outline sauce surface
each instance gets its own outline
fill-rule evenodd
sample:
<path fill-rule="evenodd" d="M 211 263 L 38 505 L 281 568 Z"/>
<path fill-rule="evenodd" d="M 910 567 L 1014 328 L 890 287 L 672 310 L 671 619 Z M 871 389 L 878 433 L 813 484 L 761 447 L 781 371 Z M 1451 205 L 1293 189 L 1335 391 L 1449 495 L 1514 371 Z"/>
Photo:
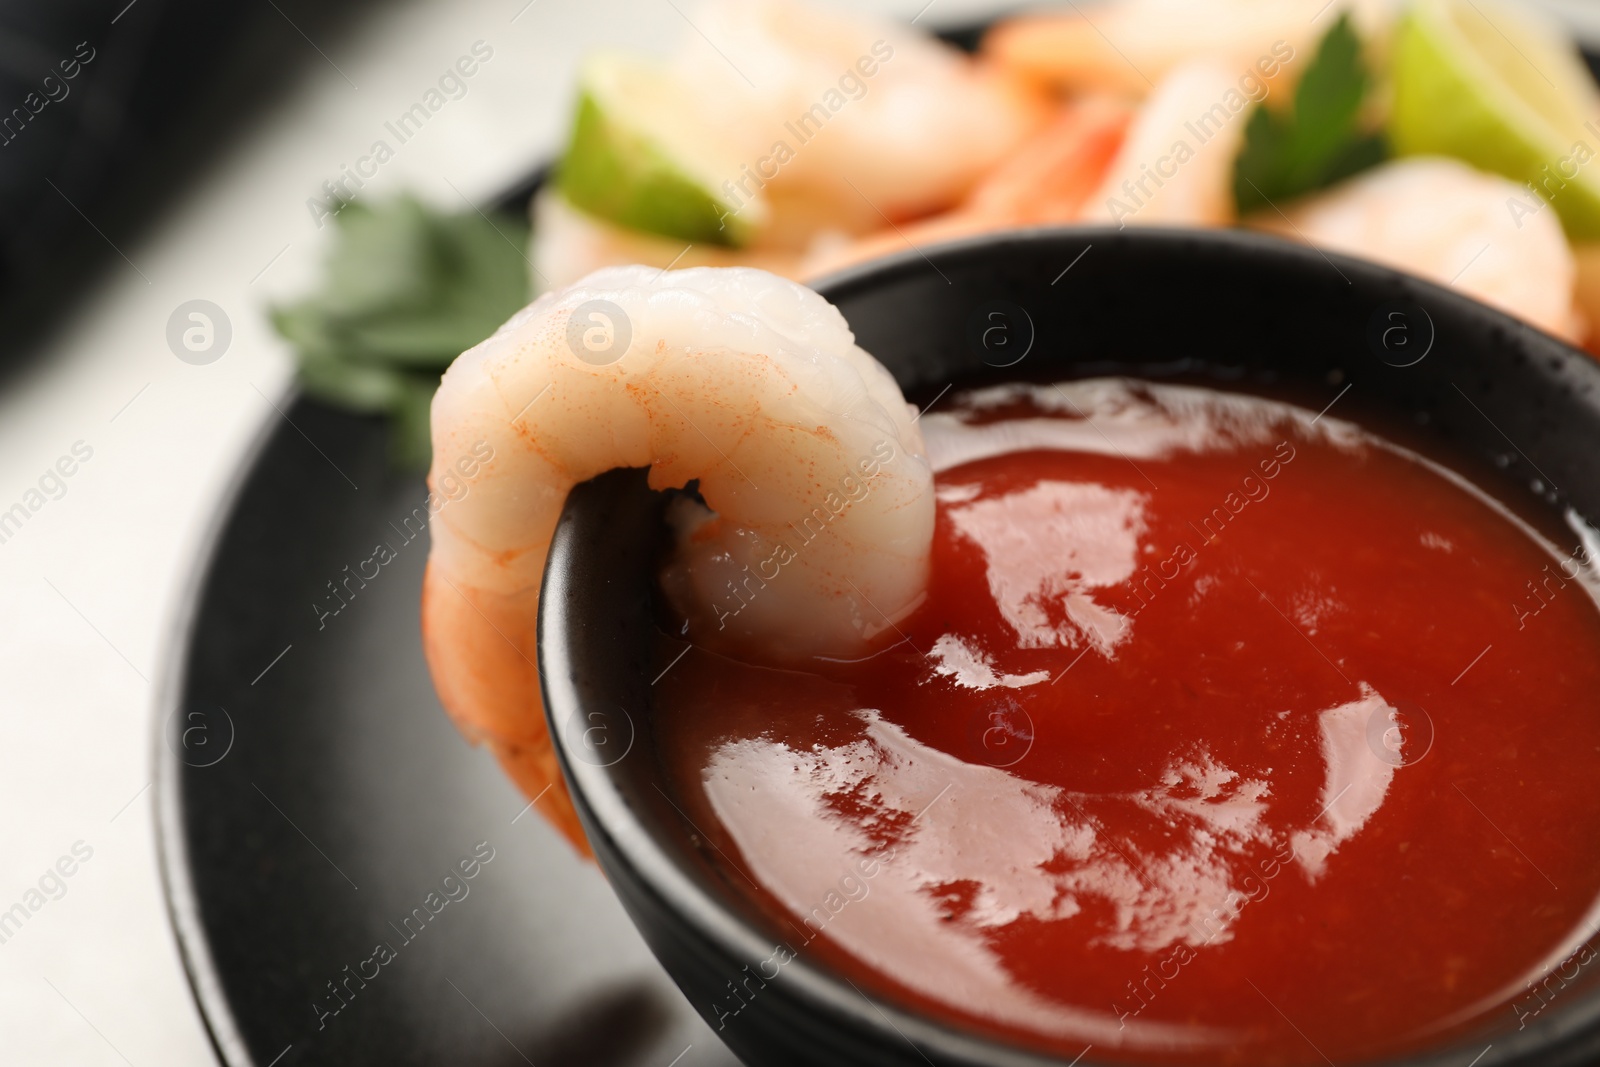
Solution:
<path fill-rule="evenodd" d="M 1515 1026 L 1544 1008 L 1528 984 L 1561 969 L 1595 928 L 1600 879 L 1600 622 L 1581 533 L 1562 551 L 1458 477 L 1347 423 L 1255 397 L 1110 380 L 970 392 L 922 421 L 938 473 L 939 509 L 929 599 L 898 627 L 905 640 L 870 660 L 775 672 L 693 649 L 658 682 L 654 728 L 681 805 L 709 839 L 731 885 L 758 898 L 779 940 L 759 976 L 770 980 L 793 955 L 814 956 L 867 989 L 948 1021 L 1065 1055 L 1181 1062 L 1308 1064 L 1396 1052 L 1472 1026 Z M 741 977 L 721 1003 L 696 1007 L 727 1027 L 761 984 Z"/>

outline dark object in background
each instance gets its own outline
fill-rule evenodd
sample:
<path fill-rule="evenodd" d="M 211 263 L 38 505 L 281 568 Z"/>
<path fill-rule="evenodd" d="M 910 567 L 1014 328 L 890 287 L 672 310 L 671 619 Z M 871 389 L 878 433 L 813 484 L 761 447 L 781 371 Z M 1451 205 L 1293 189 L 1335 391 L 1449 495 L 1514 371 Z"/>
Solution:
<path fill-rule="evenodd" d="M 187 0 L 0 0 L 0 322 L 0 375 L 103 269 L 137 270 L 122 258 L 149 222 L 251 124 L 261 104 L 306 64 L 327 62 L 308 39 L 327 51 L 363 0 L 242 0 L 220 3 Z"/>

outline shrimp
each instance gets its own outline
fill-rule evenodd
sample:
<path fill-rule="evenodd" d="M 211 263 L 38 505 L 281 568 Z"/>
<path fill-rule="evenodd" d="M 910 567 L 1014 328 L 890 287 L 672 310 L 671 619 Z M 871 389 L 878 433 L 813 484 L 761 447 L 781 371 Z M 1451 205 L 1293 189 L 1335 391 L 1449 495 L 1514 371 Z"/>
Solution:
<path fill-rule="evenodd" d="M 1036 93 L 907 24 L 813 7 L 794 0 L 707 0 L 694 20 L 703 33 L 691 36 L 678 61 L 678 71 L 705 104 L 705 121 L 719 123 L 744 140 L 755 187 L 799 190 L 873 226 L 948 208 L 1048 116 L 1045 103 Z"/>
<path fill-rule="evenodd" d="M 1132 109 L 1114 98 L 1090 97 L 1067 105 L 1053 124 L 1019 148 L 1008 161 L 986 176 L 963 204 L 963 209 L 979 217 L 1000 220 L 1016 225 L 1062 223 L 1076 220 L 1121 148 L 1134 117 Z"/>
<path fill-rule="evenodd" d="M 800 254 L 786 249 L 765 247 L 734 249 L 719 246 L 689 245 L 676 239 L 629 229 L 590 215 L 571 205 L 552 183 L 539 191 L 532 202 L 533 233 L 532 264 L 541 286 L 563 288 L 606 266 L 637 264 L 663 269 L 674 266 L 693 267 L 751 266 L 792 278 L 800 277 Z"/>
<path fill-rule="evenodd" d="M 1122 141 L 1132 115 L 1130 106 L 1110 98 L 1089 98 L 1066 105 L 1052 123 L 1019 147 L 1012 157 L 984 178 L 955 210 L 897 227 L 888 227 L 848 245 L 816 251 L 802 261 L 802 277 L 816 277 L 891 252 L 1010 227 L 1070 223 L 1080 218 L 1087 197 L 1098 185 Z"/>
<path fill-rule="evenodd" d="M 666 65 L 701 127 L 716 134 L 719 156 L 732 161 L 719 186 L 737 215 L 760 222 L 750 243 L 741 249 L 707 248 L 627 230 L 579 212 L 554 191 L 542 192 L 535 203 L 534 262 L 554 284 L 568 284 L 599 266 L 627 263 L 754 266 L 797 277 L 805 257 L 835 249 L 880 228 L 949 209 L 1046 118 L 1050 105 L 1037 92 L 907 25 L 813 8 L 791 0 L 712 0 L 690 13 L 695 29 Z"/>
<path fill-rule="evenodd" d="M 931 470 L 914 414 L 887 371 L 858 346 L 839 311 L 801 285 L 752 268 L 658 270 L 634 266 L 603 269 L 567 289 L 546 293 L 450 366 L 432 403 L 433 485 L 453 477 L 456 456 L 489 454 L 468 489 L 435 519 L 422 603 L 424 649 L 440 699 L 469 740 L 486 742 L 527 795 L 555 794 L 542 808 L 580 851 L 587 849 L 547 734 L 534 664 L 539 593 L 548 547 L 567 494 L 577 484 L 616 467 L 647 467 L 652 488 L 678 488 L 696 479 L 704 507 L 683 500 L 675 524 L 680 536 L 662 584 L 695 643 L 773 663 L 795 663 L 812 656 L 857 656 L 878 647 L 925 594 L 934 521 Z"/>
<path fill-rule="evenodd" d="M 1261 228 L 1320 247 L 1371 259 L 1460 290 L 1567 340 L 1581 340 L 1585 327 L 1573 308 L 1577 266 L 1558 219 L 1522 187 L 1504 178 L 1481 172 L 1459 161 L 1440 157 L 1411 157 L 1379 166 L 1324 192 L 1283 207 L 1283 216 L 1268 210 L 1251 222 Z"/>
<path fill-rule="evenodd" d="M 1595 324 L 1600 322 L 1600 243 L 1586 242 L 1573 245 L 1576 273 L 1574 289 L 1575 312 L 1581 319 L 1581 325 L 1586 328 L 1586 346 L 1593 355 L 1600 357 L 1600 332 L 1594 329 Z"/>
<path fill-rule="evenodd" d="M 1002 21 L 983 40 L 983 55 L 1021 78 L 1056 90 L 1116 93 L 1136 99 L 1149 95 L 1176 68 L 1197 57 L 1210 59 L 1241 73 L 1285 43 L 1295 52 L 1311 48 L 1337 15 L 1330 15 L 1325 0 L 1124 0 L 1083 10 L 1073 3 L 1071 11 L 1032 14 Z M 1360 0 L 1347 4 L 1365 41 L 1380 55 L 1386 45 L 1393 19 L 1392 0 Z M 1260 73 L 1274 92 L 1295 82 L 1304 65 L 1274 64 Z"/>
<path fill-rule="evenodd" d="M 1099 188 L 1086 199 L 1084 221 L 1122 225 L 1129 223 L 1222 227 L 1235 221 L 1233 169 L 1243 138 L 1250 99 L 1241 75 L 1214 61 L 1201 59 L 1178 66 L 1166 75 L 1136 116 L 1118 153 L 1105 172 Z"/>

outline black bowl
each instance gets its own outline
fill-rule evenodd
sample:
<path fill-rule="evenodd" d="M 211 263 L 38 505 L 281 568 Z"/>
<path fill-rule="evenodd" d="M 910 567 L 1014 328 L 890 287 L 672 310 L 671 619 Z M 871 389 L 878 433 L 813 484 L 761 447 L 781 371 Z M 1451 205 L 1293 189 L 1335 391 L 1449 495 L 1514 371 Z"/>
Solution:
<path fill-rule="evenodd" d="M 1523 513 L 1600 515 L 1600 367 L 1584 353 L 1454 292 L 1366 263 L 1246 233 L 1070 229 L 995 236 L 904 255 L 836 276 L 818 287 L 910 395 L 1017 377 L 1202 376 L 1236 387 L 1298 395 L 1314 408 L 1341 398 L 1341 415 L 1359 410 L 1426 440 L 1467 468 L 1504 472 L 1495 494 Z M 653 951 L 720 1038 L 751 1065 L 1041 1065 L 1066 1062 L 957 1029 L 890 1003 L 870 1002 L 847 981 L 801 956 L 720 1028 L 714 1009 L 745 967 L 766 959 L 786 936 L 710 862 L 703 839 L 673 801 L 651 728 L 654 563 L 662 543 L 661 498 L 647 489 L 642 471 L 615 471 L 577 489 L 567 504 L 548 559 L 539 644 L 545 703 L 564 771 L 600 865 Z M 1582 987 L 1520 1031 L 1513 1016 L 1409 1062 L 1419 1064 L 1588 1064 L 1600 1056 L 1600 994 Z"/>

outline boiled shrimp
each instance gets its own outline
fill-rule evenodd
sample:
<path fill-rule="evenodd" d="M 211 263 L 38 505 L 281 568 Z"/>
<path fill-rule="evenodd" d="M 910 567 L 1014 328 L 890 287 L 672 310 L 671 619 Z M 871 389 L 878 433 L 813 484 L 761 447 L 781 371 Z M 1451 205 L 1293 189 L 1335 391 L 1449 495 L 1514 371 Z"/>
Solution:
<path fill-rule="evenodd" d="M 800 270 L 803 277 L 817 277 L 885 254 L 1008 228 L 1069 223 L 1078 220 L 1121 145 L 1132 115 L 1131 108 L 1117 99 L 1088 98 L 1067 104 L 1049 125 L 1018 147 L 1014 155 L 984 178 L 954 210 L 900 226 L 887 227 L 843 247 L 821 249 L 803 259 Z"/>
<path fill-rule="evenodd" d="M 689 36 L 677 68 L 704 103 L 707 122 L 721 122 L 745 141 L 745 155 L 770 159 L 755 185 L 800 191 L 877 227 L 883 215 L 898 220 L 948 208 L 1047 116 L 1039 96 L 909 24 L 812 6 L 797 0 L 707 0 L 695 18 L 703 33 Z M 772 157 L 779 142 L 792 150 L 781 163 Z"/>
<path fill-rule="evenodd" d="M 795 279 L 801 276 L 801 256 L 792 250 L 768 245 L 741 249 L 686 243 L 676 239 L 626 228 L 586 213 L 571 205 L 553 184 L 537 192 L 532 205 L 533 237 L 531 262 L 540 288 L 563 288 L 606 266 L 637 264 L 656 268 L 750 266 Z"/>
<path fill-rule="evenodd" d="M 1524 187 L 1448 158 L 1414 157 L 1387 163 L 1278 211 L 1265 210 L 1251 222 L 1285 237 L 1371 259 L 1456 289 L 1568 340 L 1580 340 L 1586 327 L 1574 310 L 1575 261 L 1557 216 Z"/>
<path fill-rule="evenodd" d="M 663 583 L 693 642 L 768 662 L 799 662 L 810 656 L 857 656 L 893 638 L 895 625 L 919 603 L 926 585 L 934 517 L 931 472 L 914 414 L 887 371 L 858 346 L 839 312 L 811 290 L 749 267 L 660 271 L 637 266 L 603 269 L 568 289 L 547 293 L 450 366 L 432 403 L 433 483 L 452 476 L 455 456 L 493 452 L 466 492 L 435 520 L 423 598 L 424 647 L 439 697 L 467 737 L 486 742 L 529 797 L 553 794 L 539 806 L 580 850 L 586 848 L 546 730 L 535 663 L 540 581 L 557 518 L 571 487 L 615 467 L 647 467 L 652 488 L 680 488 L 695 479 L 703 506 L 684 497 L 676 511 L 678 544 Z"/>
<path fill-rule="evenodd" d="M 719 138 L 719 155 L 738 162 L 720 187 L 735 211 L 763 219 L 749 245 L 738 249 L 708 248 L 630 231 L 589 217 L 549 190 L 535 204 L 534 261 L 555 284 L 566 284 L 600 266 L 626 263 L 754 266 L 797 277 L 804 260 L 882 228 L 950 209 L 1048 117 L 1050 105 L 1031 87 L 938 41 L 917 27 L 856 14 L 818 9 L 795 0 L 711 0 L 688 12 L 695 27 L 667 64 L 702 126 Z"/>
<path fill-rule="evenodd" d="M 1596 324 L 1600 324 L 1600 243 L 1584 242 L 1572 245 L 1576 274 L 1574 288 L 1574 303 L 1580 326 L 1586 327 L 1585 345 L 1592 354 L 1600 358 L 1600 330 L 1596 330 Z"/>
<path fill-rule="evenodd" d="M 1116 93 L 1136 99 L 1150 95 L 1175 68 L 1197 58 L 1209 59 L 1237 73 L 1250 69 L 1282 43 L 1297 52 L 1312 48 L 1342 9 L 1350 10 L 1369 49 L 1381 57 L 1393 22 L 1393 0 L 1355 0 L 1332 6 L 1322 0 L 1121 0 L 1003 19 L 983 40 L 983 55 L 1018 76 L 1059 91 Z M 1304 64 L 1270 64 L 1256 69 L 1274 93 L 1296 82 Z"/>
<path fill-rule="evenodd" d="M 1168 73 L 1139 110 L 1118 153 L 1106 169 L 1098 189 L 1087 197 L 1083 219 L 1095 223 L 1200 226 L 1225 226 L 1235 221 L 1233 169 L 1241 145 L 1252 97 L 1240 74 L 1213 60 L 1199 59 L 1180 65 Z"/>

